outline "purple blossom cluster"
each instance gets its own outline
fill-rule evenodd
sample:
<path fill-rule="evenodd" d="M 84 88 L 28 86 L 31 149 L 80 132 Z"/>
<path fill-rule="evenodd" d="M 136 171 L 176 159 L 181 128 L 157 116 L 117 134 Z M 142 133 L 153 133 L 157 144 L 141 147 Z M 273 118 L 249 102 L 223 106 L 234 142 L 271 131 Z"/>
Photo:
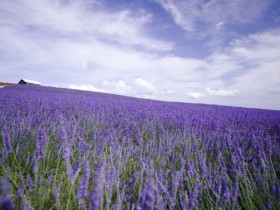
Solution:
<path fill-rule="evenodd" d="M 0 89 L 0 183 L 0 209 L 155 209 L 280 209 L 280 111 L 181 103 L 153 101 L 109 94 L 27 85 L 14 85 Z"/>

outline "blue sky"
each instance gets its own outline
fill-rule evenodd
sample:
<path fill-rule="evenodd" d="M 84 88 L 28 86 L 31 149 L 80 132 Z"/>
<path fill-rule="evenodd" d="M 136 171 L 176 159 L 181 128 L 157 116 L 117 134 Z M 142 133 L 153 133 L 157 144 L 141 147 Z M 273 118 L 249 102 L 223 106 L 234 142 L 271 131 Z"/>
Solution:
<path fill-rule="evenodd" d="M 110 93 L 169 101 L 215 104 L 235 106 L 263 108 L 280 110 L 280 1 L 275 0 L 140 0 L 40 0 L 0 0 L 0 75 L 1 81 L 17 82 L 22 78 L 40 81 L 42 85 L 72 88 Z"/>

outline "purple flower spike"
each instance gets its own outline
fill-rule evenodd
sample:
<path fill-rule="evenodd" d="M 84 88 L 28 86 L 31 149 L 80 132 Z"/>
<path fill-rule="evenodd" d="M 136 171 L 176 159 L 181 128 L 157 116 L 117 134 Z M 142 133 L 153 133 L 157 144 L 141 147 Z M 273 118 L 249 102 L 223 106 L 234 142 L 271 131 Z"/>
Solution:
<path fill-rule="evenodd" d="M 199 183 L 197 182 L 195 182 L 193 191 L 190 195 L 189 198 L 190 196 L 189 201 L 189 209 L 193 209 L 197 206 L 198 202 L 198 198 L 200 189 Z"/>
<path fill-rule="evenodd" d="M 9 131 L 5 131 L 5 135 L 3 135 L 4 137 L 4 141 L 3 142 L 4 146 L 6 149 L 8 154 L 11 154 L 13 151 L 11 143 L 10 136 L 8 132 Z"/>
<path fill-rule="evenodd" d="M 140 199 L 140 206 L 138 206 L 138 210 L 139 209 L 153 210 L 154 208 L 156 197 L 156 190 L 154 178 L 153 174 L 154 172 L 154 168 L 153 163 L 151 160 L 149 164 L 147 164 L 147 177 L 145 183 L 144 188 L 142 191 Z"/>
<path fill-rule="evenodd" d="M 172 192 L 170 197 L 171 203 L 171 207 L 174 208 L 175 208 L 177 195 L 178 189 L 181 182 L 181 172 L 177 172 L 177 170 L 173 176 L 172 181 Z"/>
<path fill-rule="evenodd" d="M 54 177 L 53 176 L 52 174 L 47 181 L 46 183 L 46 187 L 49 187 L 50 186 L 52 182 Z"/>
<path fill-rule="evenodd" d="M 42 186 L 43 180 L 41 175 L 38 181 L 38 188 L 41 188 Z"/>
<path fill-rule="evenodd" d="M 191 176 L 194 176 L 195 175 L 195 171 L 193 163 L 189 162 L 188 165 L 188 171 Z"/>
<path fill-rule="evenodd" d="M 270 210 L 271 208 L 272 210 L 272 204 L 270 199 L 269 197 L 265 205 L 266 209 Z"/>
<path fill-rule="evenodd" d="M 45 129 L 41 127 L 38 132 L 38 136 L 36 144 L 36 153 L 35 153 L 39 160 L 44 158 L 44 151 L 45 141 L 46 135 L 44 130 Z"/>
<path fill-rule="evenodd" d="M 66 170 L 67 178 L 70 184 L 73 185 L 75 180 L 73 178 L 73 171 L 71 163 L 69 158 L 67 158 L 66 161 Z"/>
<path fill-rule="evenodd" d="M 80 203 L 80 205 L 83 209 L 84 207 L 84 200 L 88 195 L 88 188 L 90 176 L 90 169 L 89 162 L 87 161 L 84 168 L 84 175 L 80 181 L 79 186 L 77 192 L 77 197 Z"/>
<path fill-rule="evenodd" d="M 38 169 L 38 164 L 36 159 L 35 159 L 33 164 L 32 165 L 32 172 L 33 174 L 37 173 Z"/>
<path fill-rule="evenodd" d="M 55 184 L 53 194 L 52 192 L 52 196 L 56 199 L 59 199 L 60 195 L 61 186 L 62 178 L 61 178 L 60 182 L 57 184 Z"/>
<path fill-rule="evenodd" d="M 21 204 L 23 208 L 23 210 L 32 210 L 34 209 L 31 205 L 30 203 L 26 198 L 24 194 L 24 188 L 22 183 L 18 189 L 17 194 L 17 195 L 21 202 Z"/>
<path fill-rule="evenodd" d="M 67 135 L 63 118 L 61 117 L 60 121 L 61 127 L 60 133 L 61 143 L 61 151 L 63 159 L 66 161 L 66 170 L 67 178 L 70 184 L 73 185 L 75 180 L 73 178 L 73 171 L 70 159 L 71 157 L 71 147 L 70 143 L 68 139 L 68 135 Z"/>
<path fill-rule="evenodd" d="M 14 210 L 13 205 L 10 199 L 7 199 L 0 197 L 0 205 L 1 209 L 9 210 L 13 210 L 13 208 Z"/>
<path fill-rule="evenodd" d="M 62 117 L 61 116 L 60 123 L 60 133 L 61 145 L 61 149 L 62 155 L 65 160 L 71 157 L 71 149 L 66 130 L 64 121 Z"/>
<path fill-rule="evenodd" d="M 226 186 L 223 193 L 223 196 L 226 202 L 230 202 L 231 200 L 231 193 L 228 187 L 229 186 Z"/>
<path fill-rule="evenodd" d="M 3 209 L 8 210 L 12 210 L 14 209 L 13 205 L 13 201 L 11 192 L 11 188 L 9 180 L 6 178 L 1 178 L 0 181 L 0 208 Z"/>
<path fill-rule="evenodd" d="M 103 203 L 104 184 L 105 182 L 104 165 L 101 164 L 96 167 L 95 176 L 95 186 L 91 194 L 91 203 L 89 208 L 90 210 L 94 210 L 99 209 L 100 205 L 104 204 Z"/>
<path fill-rule="evenodd" d="M 121 210 L 122 208 L 121 207 L 124 195 L 124 191 L 123 189 L 117 197 L 117 200 L 113 207 L 114 210 Z"/>
<path fill-rule="evenodd" d="M 33 181 L 29 174 L 27 176 L 27 182 L 29 190 L 29 192 L 32 191 L 34 186 Z"/>

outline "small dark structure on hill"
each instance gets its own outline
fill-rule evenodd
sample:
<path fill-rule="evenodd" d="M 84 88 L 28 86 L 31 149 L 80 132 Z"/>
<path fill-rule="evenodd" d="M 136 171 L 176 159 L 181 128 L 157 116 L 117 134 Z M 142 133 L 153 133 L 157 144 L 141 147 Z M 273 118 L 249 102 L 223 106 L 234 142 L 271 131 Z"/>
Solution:
<path fill-rule="evenodd" d="M 40 85 L 40 83 L 36 81 L 26 79 L 22 79 L 17 83 L 20 84 L 27 84 Z"/>

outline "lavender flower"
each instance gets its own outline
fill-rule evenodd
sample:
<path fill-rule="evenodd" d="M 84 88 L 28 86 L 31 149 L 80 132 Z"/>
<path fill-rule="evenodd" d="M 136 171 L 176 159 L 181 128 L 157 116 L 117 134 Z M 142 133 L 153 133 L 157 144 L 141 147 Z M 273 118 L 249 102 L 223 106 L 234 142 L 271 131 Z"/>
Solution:
<path fill-rule="evenodd" d="M 64 159 L 65 160 L 69 159 L 71 156 L 71 150 L 70 145 L 68 139 L 67 133 L 65 129 L 64 121 L 61 118 L 61 128 L 60 133 L 61 143 L 62 155 Z"/>
<path fill-rule="evenodd" d="M 18 189 L 17 194 L 17 195 L 21 202 L 21 204 L 23 208 L 23 210 L 33 210 L 33 208 L 30 203 L 26 198 L 24 194 L 24 188 L 22 183 Z"/>
<path fill-rule="evenodd" d="M 156 190 L 153 173 L 154 173 L 154 166 L 152 161 L 150 161 L 149 164 L 146 165 L 147 175 L 144 187 L 141 194 L 140 200 L 140 204 L 138 207 L 138 209 L 145 209 L 150 210 L 154 209 L 155 202 L 156 198 Z"/>
<path fill-rule="evenodd" d="M 38 181 L 38 188 L 41 188 L 42 186 L 43 180 L 41 174 Z"/>
<path fill-rule="evenodd" d="M 230 135 L 229 134 L 226 138 L 228 148 L 231 149 L 232 149 L 233 145 L 232 136 Z"/>
<path fill-rule="evenodd" d="M 86 141 L 82 138 L 80 136 L 78 137 L 79 139 L 79 146 L 78 144 L 79 148 L 78 149 L 81 154 L 85 153 L 89 148 L 89 145 L 87 145 Z"/>
<path fill-rule="evenodd" d="M 70 159 L 71 157 L 72 152 L 71 151 L 71 146 L 69 142 L 68 137 L 66 132 L 64 120 L 62 116 L 60 116 L 60 130 L 61 148 L 62 156 L 66 163 L 66 172 L 68 181 L 72 186 L 74 182 L 75 181 L 73 175 L 73 171 Z"/>
<path fill-rule="evenodd" d="M 194 184 L 193 190 L 191 194 L 190 192 L 189 201 L 189 209 L 193 209 L 197 206 L 198 202 L 199 193 L 200 189 L 199 183 L 196 181 Z"/>
<path fill-rule="evenodd" d="M 32 173 L 35 174 L 37 173 L 38 169 L 38 164 L 37 159 L 34 158 L 34 160 L 32 164 Z"/>
<path fill-rule="evenodd" d="M 30 193 L 33 189 L 34 185 L 34 184 L 32 179 L 28 173 L 27 178 L 27 183 L 29 190 Z"/>
<path fill-rule="evenodd" d="M 188 162 L 188 173 L 192 176 L 196 175 L 195 174 L 195 170 L 194 166 L 192 162 Z"/>
<path fill-rule="evenodd" d="M 124 195 L 124 190 L 120 190 L 122 191 L 117 195 L 117 200 L 115 204 L 113 205 L 113 209 L 115 210 L 119 210 L 123 209 L 121 208 Z"/>
<path fill-rule="evenodd" d="M 0 205 L 1 209 L 9 210 L 13 210 L 14 209 L 13 204 L 14 203 L 12 198 L 10 182 L 9 181 L 7 178 L 0 178 Z"/>
<path fill-rule="evenodd" d="M 84 200 L 88 195 L 88 188 L 90 176 L 90 168 L 89 163 L 87 160 L 84 167 L 84 175 L 80 181 L 79 186 L 77 191 L 77 195 L 76 195 L 80 203 L 80 206 L 83 208 L 85 208 Z"/>
<path fill-rule="evenodd" d="M 60 195 L 61 186 L 62 180 L 63 177 L 62 177 L 59 182 L 59 183 L 54 185 L 54 189 L 52 195 L 55 199 L 59 199 Z"/>
<path fill-rule="evenodd" d="M 230 202 L 231 200 L 231 193 L 228 186 L 224 186 L 223 192 L 223 196 L 226 202 Z"/>
<path fill-rule="evenodd" d="M 36 151 L 35 153 L 38 159 L 40 160 L 44 158 L 44 154 L 45 138 L 46 138 L 45 135 L 46 135 L 43 127 L 40 127 L 39 131 L 38 132 L 38 137 L 36 143 Z"/>
<path fill-rule="evenodd" d="M 95 185 L 90 197 L 91 201 L 91 203 L 89 209 L 92 210 L 99 209 L 99 208 L 103 203 L 103 198 L 105 179 L 104 181 L 105 176 L 104 171 L 105 167 L 103 164 L 99 163 L 96 167 L 95 174 Z"/>
<path fill-rule="evenodd" d="M 13 209 L 12 199 L 5 197 L 0 197 L 0 205 L 1 209 L 9 210 L 13 210 L 14 208 Z"/>
<path fill-rule="evenodd" d="M 52 174 L 47 181 L 46 184 L 47 189 L 49 187 L 50 187 L 51 184 L 53 180 L 54 176 Z"/>
<path fill-rule="evenodd" d="M 13 151 L 11 143 L 10 136 L 7 130 L 5 131 L 5 135 L 1 135 L 4 136 L 4 141 L 3 142 L 4 146 L 6 149 L 8 154 L 11 154 Z"/>
<path fill-rule="evenodd" d="M 235 203 L 237 201 L 239 194 L 239 179 L 237 174 L 235 177 L 233 189 L 233 193 L 231 198 L 233 203 Z"/>
<path fill-rule="evenodd" d="M 81 165 L 82 165 L 82 163 L 81 159 L 77 159 L 79 160 L 75 163 L 73 170 L 74 174 L 75 173 L 79 170 Z"/>
<path fill-rule="evenodd" d="M 268 198 L 266 203 L 265 206 L 267 210 L 271 210 L 272 208 L 272 203 L 270 198 Z"/>
<path fill-rule="evenodd" d="M 201 171 L 201 179 L 204 179 L 208 177 L 208 169 L 207 169 L 205 157 L 201 157 L 201 155 L 199 156 L 199 160 Z"/>
<path fill-rule="evenodd" d="M 74 179 L 72 166 L 69 158 L 67 158 L 66 161 L 66 172 L 68 181 L 72 186 L 74 183 L 75 179 Z"/>
<path fill-rule="evenodd" d="M 170 197 L 171 208 L 175 208 L 176 200 L 177 196 L 178 188 L 181 182 L 181 172 L 176 171 L 174 175 L 172 177 L 172 191 Z"/>

